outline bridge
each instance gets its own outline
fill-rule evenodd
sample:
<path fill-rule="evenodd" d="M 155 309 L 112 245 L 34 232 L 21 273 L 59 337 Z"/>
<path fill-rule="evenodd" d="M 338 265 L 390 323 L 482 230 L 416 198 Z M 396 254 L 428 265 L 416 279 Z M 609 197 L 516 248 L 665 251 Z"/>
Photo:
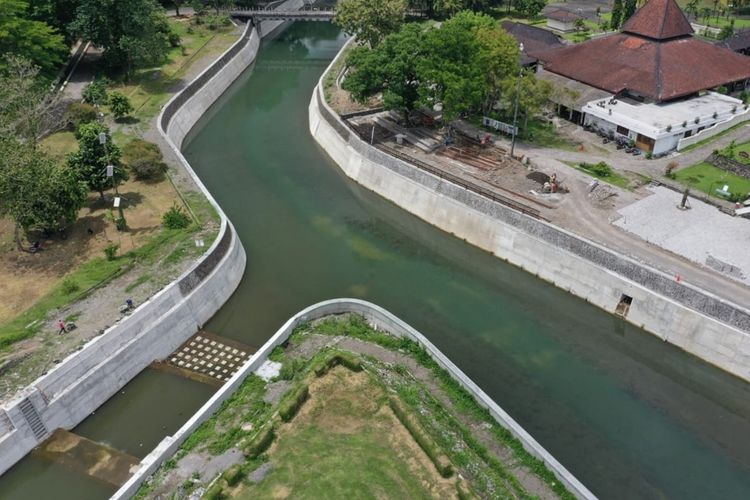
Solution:
<path fill-rule="evenodd" d="M 289 11 L 268 9 L 270 10 L 235 10 L 230 12 L 230 16 L 237 19 L 256 22 L 267 20 L 282 21 L 331 21 L 335 14 L 335 10 L 301 10 Z"/>

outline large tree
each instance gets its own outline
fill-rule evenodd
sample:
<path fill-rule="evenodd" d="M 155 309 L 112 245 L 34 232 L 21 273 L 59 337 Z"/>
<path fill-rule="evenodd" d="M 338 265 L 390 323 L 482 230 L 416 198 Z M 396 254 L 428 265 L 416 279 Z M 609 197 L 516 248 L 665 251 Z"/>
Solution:
<path fill-rule="evenodd" d="M 29 60 L 41 67 L 44 72 L 50 75 L 56 71 L 65 59 L 68 51 L 63 36 L 59 34 L 57 30 L 45 23 L 30 18 L 29 6 L 26 0 L 0 0 L 0 56 L 7 54 L 14 54 Z M 4 60 L 0 58 L 0 69 L 4 66 Z"/>
<path fill-rule="evenodd" d="M 623 5 L 622 24 L 623 24 L 636 12 L 637 6 L 636 0 L 625 0 Z"/>
<path fill-rule="evenodd" d="M 408 121 L 409 112 L 414 110 L 419 97 L 419 79 L 417 73 L 417 63 L 421 55 L 421 39 L 424 35 L 422 27 L 416 24 L 407 24 L 400 31 L 387 35 L 381 43 L 373 49 L 362 47 L 355 48 L 346 60 L 351 69 L 344 80 L 343 88 L 349 91 L 355 99 L 361 102 L 365 101 L 375 94 L 382 93 L 384 106 L 388 109 L 396 110 L 403 114 L 405 121 Z"/>
<path fill-rule="evenodd" d="M 611 13 L 610 25 L 611 29 L 616 30 L 619 28 L 623 19 L 623 5 L 622 0 L 614 0 L 613 7 Z"/>
<path fill-rule="evenodd" d="M 546 5 L 546 0 L 515 0 L 515 8 L 517 12 L 528 18 L 532 18 L 538 15 Z"/>
<path fill-rule="evenodd" d="M 31 18 L 45 23 L 54 28 L 65 37 L 68 45 L 72 44 L 74 38 L 68 30 L 68 26 L 74 18 L 79 0 L 28 0 L 29 6 L 29 11 Z"/>
<path fill-rule="evenodd" d="M 60 119 L 55 112 L 58 100 L 56 95 L 49 92 L 48 87 L 39 76 L 40 68 L 29 61 L 18 56 L 6 55 L 2 60 L 0 72 L 0 136 L 10 138 L 33 148 L 44 133 L 54 128 Z"/>
<path fill-rule="evenodd" d="M 337 5 L 335 21 L 346 33 L 357 36 L 359 42 L 374 47 L 380 43 L 386 35 L 397 31 L 403 23 L 405 17 L 407 5 L 406 0 L 340 0 Z"/>
<path fill-rule="evenodd" d="M 95 122 L 81 125 L 78 130 L 78 150 L 68 156 L 67 165 L 79 173 L 90 189 L 98 192 L 103 199 L 105 190 L 112 188 L 128 179 L 128 175 L 121 163 L 121 152 L 118 146 L 113 143 L 107 127 L 99 123 Z M 112 177 L 107 176 L 107 165 L 112 165 L 114 168 Z M 105 144 L 101 143 L 99 138 L 101 133 L 105 134 L 106 139 Z"/>
<path fill-rule="evenodd" d="M 0 215 L 8 215 L 15 221 L 17 228 L 22 229 L 26 232 L 34 230 L 49 232 L 65 227 L 76 219 L 78 210 L 85 204 L 88 190 L 76 171 L 65 165 L 59 165 L 55 160 L 40 152 L 26 148 L 10 139 L 2 139 L 0 145 Z"/>
<path fill-rule="evenodd" d="M 426 105 L 441 104 L 446 118 L 451 119 L 466 113 L 486 109 L 492 102 L 496 95 L 499 82 L 518 72 L 519 50 L 516 40 L 499 26 L 495 20 L 485 15 L 464 11 L 445 22 L 438 28 L 432 29 L 424 36 L 423 45 L 424 54 L 418 62 L 417 69 L 420 76 L 420 101 Z"/>
<path fill-rule="evenodd" d="M 129 74 L 137 67 L 160 62 L 169 50 L 168 32 L 170 31 L 163 8 L 153 0 L 80 0 L 75 19 L 70 26 L 72 32 L 91 41 L 105 50 L 105 56 L 111 65 L 124 69 Z"/>

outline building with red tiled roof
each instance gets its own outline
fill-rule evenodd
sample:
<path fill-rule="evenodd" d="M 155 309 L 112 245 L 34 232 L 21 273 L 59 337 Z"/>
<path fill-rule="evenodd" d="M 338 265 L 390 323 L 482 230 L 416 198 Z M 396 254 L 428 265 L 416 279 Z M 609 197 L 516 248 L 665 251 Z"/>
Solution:
<path fill-rule="evenodd" d="M 731 90 L 745 88 L 750 77 L 750 58 L 718 45 L 693 37 L 693 29 L 675 0 L 650 0 L 623 25 L 621 32 L 572 45 L 556 48 L 527 52 L 539 60 L 540 76 L 552 80 L 568 80 L 572 87 L 597 89 L 612 94 L 604 99 L 578 104 L 579 108 L 565 109 L 577 122 L 601 129 L 613 136 L 623 136 L 633 141 L 643 149 L 658 154 L 695 142 L 697 134 L 702 139 L 750 117 L 747 107 L 739 100 L 707 91 L 719 88 Z"/>
<path fill-rule="evenodd" d="M 750 59 L 727 49 L 693 37 L 693 30 L 688 20 L 674 0 L 650 0 L 623 25 L 621 32 L 574 45 L 529 53 L 544 63 L 544 70 L 567 77 L 615 94 L 626 92 L 634 96 L 661 102 L 686 96 L 717 87 L 730 85 L 750 79 Z"/>

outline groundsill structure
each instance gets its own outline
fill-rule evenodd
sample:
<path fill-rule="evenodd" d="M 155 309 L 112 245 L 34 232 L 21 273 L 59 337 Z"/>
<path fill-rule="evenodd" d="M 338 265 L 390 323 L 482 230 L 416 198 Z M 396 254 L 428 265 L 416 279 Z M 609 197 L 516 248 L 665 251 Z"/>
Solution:
<path fill-rule="evenodd" d="M 349 178 L 425 221 L 529 272 L 613 314 L 618 314 L 627 321 L 744 380 L 750 381 L 750 310 L 720 298 L 708 292 L 619 253 L 553 225 L 533 218 L 392 156 L 360 139 L 325 101 L 324 78 L 344 52 L 343 48 L 316 85 L 309 106 L 309 125 L 312 136 Z"/>
<path fill-rule="evenodd" d="M 579 498 L 592 499 L 596 497 L 516 422 L 422 334 L 383 308 L 365 301 L 347 298 L 324 301 L 306 308 L 288 320 L 243 366 L 189 421 L 172 436 L 165 438 L 141 463 L 135 474 L 114 494 L 113 499 L 124 499 L 132 497 L 140 487 L 159 467 L 164 461 L 170 458 L 177 452 L 184 441 L 204 422 L 220 409 L 222 405 L 240 386 L 247 376 L 259 370 L 266 362 L 269 356 L 276 347 L 285 344 L 297 327 L 322 318 L 344 314 L 355 314 L 363 317 L 371 328 L 398 337 L 405 337 L 419 344 L 433 360 L 470 394 L 479 405 L 488 410 L 492 418 L 519 440 L 527 452 L 541 461 L 569 491 Z"/>
<path fill-rule="evenodd" d="M 165 358 L 193 334 L 219 310 L 240 283 L 246 265 L 246 254 L 231 223 L 180 152 L 184 139 L 206 110 L 218 99 L 237 77 L 255 61 L 262 36 L 273 33 L 284 22 L 268 21 L 256 26 L 248 24 L 239 40 L 180 92 L 173 97 L 162 110 L 157 123 L 160 132 L 182 165 L 218 213 L 221 220 L 219 233 L 211 246 L 190 269 L 137 308 L 133 313 L 90 341 L 80 350 L 69 356 L 47 374 L 38 379 L 0 409 L 0 475 L 6 471 L 59 428 L 70 429 L 76 426 L 154 361 Z M 304 0 L 288 0 L 277 5 L 279 9 L 300 9 Z"/>

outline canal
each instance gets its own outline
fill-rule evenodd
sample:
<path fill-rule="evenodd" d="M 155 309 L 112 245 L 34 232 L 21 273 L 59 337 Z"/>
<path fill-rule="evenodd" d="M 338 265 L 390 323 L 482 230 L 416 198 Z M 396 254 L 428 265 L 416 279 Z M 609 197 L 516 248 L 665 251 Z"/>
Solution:
<path fill-rule="evenodd" d="M 186 148 L 185 155 L 233 222 L 248 254 L 247 270 L 239 289 L 205 329 L 259 347 L 292 314 L 316 301 L 345 296 L 362 298 L 382 305 L 423 332 L 591 490 L 603 498 L 750 498 L 750 386 L 527 274 L 428 225 L 347 180 L 309 136 L 306 108 L 318 77 L 345 40 L 335 27 L 324 23 L 297 23 L 276 39 L 265 43 L 256 66 L 244 74 L 204 119 Z M 147 369 L 74 431 L 142 457 L 165 435 L 174 431 L 206 400 L 211 391 L 197 383 Z M 30 455 L 0 479 L 0 498 L 105 498 L 113 489 Z"/>

